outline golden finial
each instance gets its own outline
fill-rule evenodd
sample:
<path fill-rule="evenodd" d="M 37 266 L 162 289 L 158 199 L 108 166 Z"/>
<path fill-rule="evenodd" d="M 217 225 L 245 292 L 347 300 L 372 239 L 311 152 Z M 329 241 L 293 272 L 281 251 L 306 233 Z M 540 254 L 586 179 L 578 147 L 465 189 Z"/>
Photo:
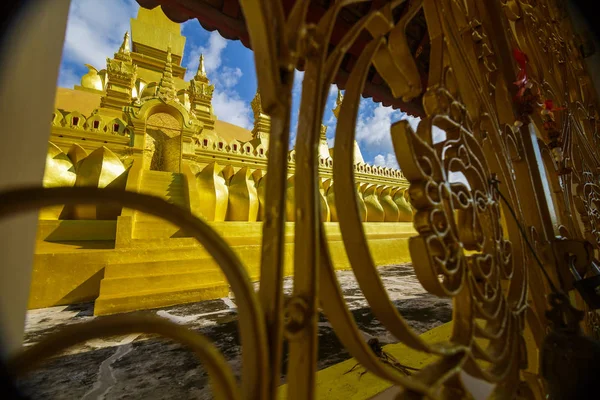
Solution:
<path fill-rule="evenodd" d="M 327 126 L 323 124 L 321 124 L 320 137 L 321 140 L 327 140 L 326 134 L 327 130 Z"/>
<path fill-rule="evenodd" d="M 254 127 L 252 131 L 254 138 L 265 139 L 269 137 L 270 131 L 271 121 L 270 116 L 264 113 L 261 101 L 261 95 L 257 87 L 257 91 L 251 103 L 252 109 L 254 113 Z"/>
<path fill-rule="evenodd" d="M 96 90 L 101 91 L 103 90 L 103 86 L 101 77 L 100 77 L 96 68 L 89 64 L 84 64 L 88 69 L 88 73 L 81 78 L 81 85 L 82 87 Z"/>
<path fill-rule="evenodd" d="M 336 105 L 334 109 L 332 111 L 336 118 L 338 118 L 342 102 L 343 102 L 343 95 L 340 89 L 338 87 L 338 92 L 336 101 Z"/>
<path fill-rule="evenodd" d="M 127 62 L 131 62 L 130 48 L 129 43 L 129 34 L 126 30 L 123 41 L 117 53 L 114 54 L 114 58 L 118 60 Z"/>
<path fill-rule="evenodd" d="M 209 83 L 209 79 L 208 79 L 204 63 L 204 59 L 203 54 L 201 54 L 199 60 L 199 64 L 197 72 L 194 78 L 195 81 L 206 83 Z"/>
<path fill-rule="evenodd" d="M 260 94 L 258 87 L 256 93 L 251 103 L 251 106 L 255 116 L 255 120 L 259 115 L 263 113 Z"/>
<path fill-rule="evenodd" d="M 128 30 L 127 32 L 126 30 L 123 41 L 119 49 L 119 53 L 125 54 L 130 53 L 129 36 Z"/>
<path fill-rule="evenodd" d="M 197 76 L 204 77 L 206 77 L 207 76 L 204 63 L 204 59 L 203 54 L 200 54 L 199 65 L 197 72 Z"/>
<path fill-rule="evenodd" d="M 169 64 L 173 63 L 172 62 L 172 58 L 171 47 L 170 44 L 167 49 L 167 55 L 166 62 Z M 171 67 L 171 65 L 168 66 Z"/>

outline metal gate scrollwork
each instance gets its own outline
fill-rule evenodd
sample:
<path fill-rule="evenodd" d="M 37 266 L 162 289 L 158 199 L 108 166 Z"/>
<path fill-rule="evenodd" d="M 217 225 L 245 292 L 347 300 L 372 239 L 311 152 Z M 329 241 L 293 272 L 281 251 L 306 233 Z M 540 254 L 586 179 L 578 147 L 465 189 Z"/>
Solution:
<path fill-rule="evenodd" d="M 572 39 L 571 27 L 557 0 L 461 0 L 373 1 L 370 10 L 330 47 L 334 26 L 342 9 L 364 0 L 333 1 L 317 22 L 307 22 L 309 1 L 296 1 L 287 14 L 279 0 L 239 0 L 253 47 L 263 111 L 272 117 L 265 201 L 260 289 L 256 295 L 242 264 L 218 234 L 187 212 L 145 195 L 94 189 L 23 189 L 0 194 L 0 216 L 53 204 L 110 202 L 160 216 L 190 231 L 222 267 L 240 305 L 239 326 L 243 347 L 243 371 L 241 388 L 218 351 L 198 335 L 168 322 L 119 316 L 70 327 L 18 355 L 11 364 L 22 373 L 38 358 L 47 357 L 81 340 L 133 330 L 165 334 L 190 346 L 208 366 L 216 398 L 276 399 L 284 336 L 289 343 L 288 398 L 315 399 L 318 312 L 321 307 L 344 346 L 370 372 L 404 389 L 398 398 L 469 398 L 460 378 L 461 371 L 496 385 L 495 394 L 502 398 L 524 397 L 541 398 L 544 392 L 536 360 L 530 358 L 539 350 L 548 326 L 544 315 L 550 290 L 521 233 L 521 226 L 550 273 L 551 282 L 565 290 L 572 288 L 560 270 L 568 271 L 569 265 L 553 253 L 553 241 L 565 239 L 591 242 L 596 256 L 600 247 L 600 196 L 596 98 Z M 396 97 L 408 101 L 421 97 L 425 114 L 415 132 L 405 120 L 390 126 L 394 149 L 403 174 L 410 183 L 409 198 L 416 211 L 414 225 L 418 235 L 409 240 L 412 263 L 420 283 L 431 294 L 453 300 L 453 329 L 448 342 L 428 344 L 410 328 L 387 295 L 368 247 L 356 197 L 353 162 L 355 131 L 361 97 L 370 70 L 374 68 Z M 342 296 L 329 253 L 320 208 L 317 158 L 320 132 L 327 95 L 346 53 L 364 31 L 371 37 L 348 76 L 338 121 L 334 151 L 335 206 L 344 245 L 355 276 L 374 314 L 398 341 L 417 351 L 435 355 L 435 360 L 409 377 L 379 361 L 363 339 Z M 304 171 L 295 178 L 295 244 L 293 296 L 283 304 L 283 257 L 287 170 L 294 69 L 300 64 L 305 69 L 296 142 L 296 165 Z M 425 15 L 429 40 L 429 68 L 426 88 L 406 37 L 406 27 L 420 11 Z M 524 98 L 515 84 L 520 66 L 512 58 L 514 48 L 528 56 L 522 75 L 528 83 L 523 90 L 546 105 L 530 103 L 520 109 Z M 598 331 L 598 316 L 575 294 L 577 306 L 587 312 L 588 332 Z M 507 200 L 502 204 L 498 190 Z"/>

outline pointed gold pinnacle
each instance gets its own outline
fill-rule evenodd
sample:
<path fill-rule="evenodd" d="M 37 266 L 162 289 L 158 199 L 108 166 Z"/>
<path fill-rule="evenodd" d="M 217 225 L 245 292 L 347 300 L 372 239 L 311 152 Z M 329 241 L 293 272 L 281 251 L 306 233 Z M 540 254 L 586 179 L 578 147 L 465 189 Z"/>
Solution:
<path fill-rule="evenodd" d="M 334 109 L 332 111 L 336 118 L 338 118 L 342 102 L 343 102 L 343 95 L 340 89 L 338 89 L 338 92 L 336 101 L 336 105 Z"/>

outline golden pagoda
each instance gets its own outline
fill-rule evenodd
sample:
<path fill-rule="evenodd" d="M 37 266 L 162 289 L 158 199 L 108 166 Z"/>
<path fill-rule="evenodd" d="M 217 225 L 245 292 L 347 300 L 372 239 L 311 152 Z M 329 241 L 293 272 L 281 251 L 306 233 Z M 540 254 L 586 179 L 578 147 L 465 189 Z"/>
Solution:
<path fill-rule="evenodd" d="M 270 118 L 263 110 L 259 92 L 251 102 L 255 120 L 252 131 L 218 120 L 212 106 L 213 87 L 207 76 L 202 55 L 196 76 L 188 82 L 184 80 L 186 69 L 181 66 L 185 41 L 180 25 L 170 21 L 157 6 L 154 10 L 140 8 L 137 18 L 131 20 L 131 38 L 126 32 L 122 44 L 103 70 L 87 64 L 89 71 L 74 89 L 58 88 L 44 179 L 45 187 L 68 186 L 89 186 L 124 189 L 158 196 L 203 218 L 229 243 L 245 265 L 252 279 L 258 279 L 270 124 Z M 133 210 L 101 205 L 47 207 L 40 214 L 33 278 L 29 307 L 36 308 L 94 300 L 96 314 L 108 314 L 222 297 L 227 295 L 229 287 L 217 265 L 205 250 L 178 228 L 158 218 Z M 355 177 L 361 218 L 377 263 L 388 264 L 410 261 L 407 238 L 414 234 L 411 208 L 406 199 L 408 184 L 399 170 L 366 164 L 355 143 Z M 338 225 L 334 202 L 333 159 L 323 125 L 319 154 L 321 206 L 335 268 L 349 268 Z M 289 152 L 287 235 L 293 238 L 295 153 Z M 289 241 L 286 251 L 286 274 L 292 271 L 293 243 Z M 335 111 L 336 117 L 343 98 L 340 91 Z"/>

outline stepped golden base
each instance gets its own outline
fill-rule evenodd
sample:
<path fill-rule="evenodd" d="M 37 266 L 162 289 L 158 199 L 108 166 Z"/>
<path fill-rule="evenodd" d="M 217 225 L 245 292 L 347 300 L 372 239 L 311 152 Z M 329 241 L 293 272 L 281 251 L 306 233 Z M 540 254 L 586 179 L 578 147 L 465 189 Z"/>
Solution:
<path fill-rule="evenodd" d="M 208 253 L 192 238 L 186 237 L 170 224 L 160 221 L 152 221 L 153 227 L 143 238 L 133 232 L 127 239 L 120 238 L 124 229 L 119 229 L 120 221 L 75 221 L 41 220 L 39 225 L 29 308 L 39 308 L 95 300 L 95 315 L 101 315 L 167 306 L 224 297 L 230 289 L 223 275 Z M 375 262 L 379 265 L 385 265 L 409 262 L 408 238 L 415 235 L 412 223 L 365 223 L 364 226 Z M 259 279 L 262 223 L 236 222 L 213 222 L 210 226 L 226 240 L 243 262 L 251 279 L 255 281 Z M 337 222 L 327 223 L 326 229 L 331 253 L 336 270 L 350 268 Z M 285 275 L 293 274 L 293 244 L 294 224 L 289 222 L 286 226 L 285 263 Z"/>

